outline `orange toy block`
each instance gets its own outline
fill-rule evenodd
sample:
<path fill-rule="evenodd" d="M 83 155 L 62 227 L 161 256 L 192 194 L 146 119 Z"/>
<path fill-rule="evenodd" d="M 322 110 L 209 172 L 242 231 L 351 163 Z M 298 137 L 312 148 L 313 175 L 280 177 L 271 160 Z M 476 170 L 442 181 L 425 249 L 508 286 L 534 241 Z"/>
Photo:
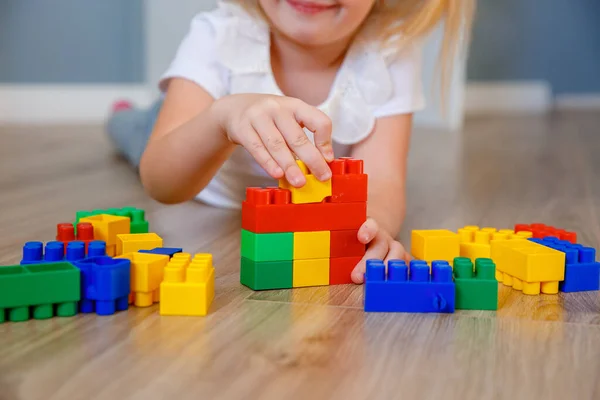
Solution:
<path fill-rule="evenodd" d="M 93 227 L 94 239 L 104 241 L 106 242 L 107 248 L 110 246 L 116 245 L 117 235 L 130 233 L 130 221 L 129 217 L 116 216 L 105 214 L 101 214 L 87 217 L 79 219 L 79 223 L 91 223 Z"/>
<path fill-rule="evenodd" d="M 332 196 L 332 184 L 331 179 L 324 182 L 319 181 L 315 176 L 311 174 L 305 164 L 301 161 L 297 160 L 298 165 L 302 171 L 306 179 L 306 184 L 300 188 L 296 188 L 289 184 L 285 178 L 279 180 L 279 188 L 291 190 L 291 200 L 292 204 L 320 203 L 326 198 Z"/>

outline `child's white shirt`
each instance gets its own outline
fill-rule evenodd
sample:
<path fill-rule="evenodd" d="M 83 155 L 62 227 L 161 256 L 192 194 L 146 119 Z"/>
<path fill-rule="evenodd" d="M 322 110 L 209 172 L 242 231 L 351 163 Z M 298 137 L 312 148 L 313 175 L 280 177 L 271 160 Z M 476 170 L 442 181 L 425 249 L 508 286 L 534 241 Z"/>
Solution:
<path fill-rule="evenodd" d="M 170 78 L 179 77 L 195 82 L 216 99 L 235 93 L 258 93 L 282 95 L 271 70 L 270 55 L 270 32 L 267 22 L 253 17 L 240 7 L 222 1 L 214 11 L 201 13 L 194 17 L 189 32 L 182 42 L 171 65 L 162 77 L 159 87 L 164 91 Z M 335 158 L 349 156 L 352 145 L 366 138 L 372 131 L 377 118 L 413 112 L 423 109 L 425 105 L 421 77 L 421 59 L 420 48 L 415 45 L 398 55 L 388 51 L 383 51 L 368 42 L 359 40 L 354 42 L 344 61 L 326 100 L 317 107 L 331 118 L 333 130 L 332 134 Z M 197 195 L 197 199 L 213 206 L 239 209 L 245 196 L 245 188 L 251 186 L 272 186 L 276 183 L 256 162 L 244 148 L 238 147 L 205 188 Z M 309 138 L 313 140 L 312 132 L 305 130 Z"/>

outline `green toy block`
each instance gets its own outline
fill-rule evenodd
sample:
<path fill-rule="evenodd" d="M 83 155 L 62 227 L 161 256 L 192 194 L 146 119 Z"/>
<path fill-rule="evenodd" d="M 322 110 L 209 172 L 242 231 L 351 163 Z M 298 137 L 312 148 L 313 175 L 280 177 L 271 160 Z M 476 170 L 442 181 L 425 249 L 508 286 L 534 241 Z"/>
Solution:
<path fill-rule="evenodd" d="M 258 234 L 245 230 L 241 230 L 241 256 L 251 260 L 259 262 L 272 261 L 282 261 L 293 260 L 293 253 L 294 235 L 292 232 L 288 233 L 270 233 Z"/>
<path fill-rule="evenodd" d="M 254 290 L 285 289 L 292 288 L 293 282 L 293 260 L 280 261 L 258 262 L 242 257 L 241 260 L 240 283 Z"/>
<path fill-rule="evenodd" d="M 77 315 L 77 303 L 80 299 L 80 270 L 68 262 L 57 262 L 55 263 L 20 265 L 0 267 L 0 322 L 8 321 L 17 322 L 25 321 L 31 318 L 38 319 L 46 319 L 54 316 L 67 317 Z"/>
<path fill-rule="evenodd" d="M 495 277 L 495 270 L 496 266 L 492 260 L 488 258 L 476 258 L 474 271 L 473 264 L 469 258 L 461 257 L 454 258 L 454 265 L 453 269 L 456 292 L 455 308 L 460 309 L 483 310 L 498 310 L 498 283 Z"/>
<path fill-rule="evenodd" d="M 145 210 L 132 207 L 125 207 L 123 208 L 111 208 L 104 210 L 99 209 L 91 211 L 77 211 L 76 216 L 75 227 L 81 218 L 103 214 L 118 216 L 129 217 L 130 219 L 130 234 L 139 233 L 149 233 L 149 224 L 145 217 Z"/>

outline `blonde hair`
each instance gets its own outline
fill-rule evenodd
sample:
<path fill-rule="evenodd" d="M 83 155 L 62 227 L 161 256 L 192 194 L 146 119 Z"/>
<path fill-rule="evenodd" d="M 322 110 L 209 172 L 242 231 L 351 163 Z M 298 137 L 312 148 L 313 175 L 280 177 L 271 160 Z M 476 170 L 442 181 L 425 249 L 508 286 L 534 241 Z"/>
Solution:
<path fill-rule="evenodd" d="M 439 56 L 439 65 L 442 69 L 440 74 L 443 99 L 450 80 L 454 58 L 460 54 L 461 44 L 464 44 L 463 50 L 468 48 L 472 23 L 476 7 L 476 0 L 376 0 L 372 10 L 362 27 L 367 36 L 380 41 L 384 48 L 401 50 L 405 46 L 427 35 L 435 29 L 440 22 L 444 21 L 444 34 Z M 257 0 L 228 0 L 243 5 L 247 9 L 264 16 Z"/>

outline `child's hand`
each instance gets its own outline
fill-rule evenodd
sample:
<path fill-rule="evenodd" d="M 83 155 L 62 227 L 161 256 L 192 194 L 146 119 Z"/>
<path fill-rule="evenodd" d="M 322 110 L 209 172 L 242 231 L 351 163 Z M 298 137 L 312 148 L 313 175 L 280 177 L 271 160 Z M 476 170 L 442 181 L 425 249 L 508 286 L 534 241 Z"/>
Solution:
<path fill-rule="evenodd" d="M 273 178 L 280 179 L 284 176 L 293 187 L 302 187 L 306 181 L 304 176 L 297 164 L 294 155 L 304 162 L 311 172 L 318 180 L 325 181 L 331 177 L 331 172 L 327 163 L 334 159 L 331 139 L 332 123 L 328 116 L 320 110 L 294 98 L 260 94 L 237 94 L 224 97 L 215 102 L 215 112 L 220 125 L 231 142 L 243 146 L 265 170 Z M 304 132 L 304 127 L 314 133 L 315 145 L 311 142 Z"/>
<path fill-rule="evenodd" d="M 401 243 L 397 241 L 389 234 L 384 230 L 379 228 L 377 222 L 370 217 L 361 227 L 358 232 L 358 238 L 360 242 L 367 245 L 367 250 L 363 258 L 353 271 L 351 277 L 353 281 L 358 284 L 363 283 L 364 279 L 364 275 L 366 268 L 366 260 L 371 259 L 381 259 L 386 261 L 392 259 L 401 259 L 409 262 L 412 258 Z"/>

